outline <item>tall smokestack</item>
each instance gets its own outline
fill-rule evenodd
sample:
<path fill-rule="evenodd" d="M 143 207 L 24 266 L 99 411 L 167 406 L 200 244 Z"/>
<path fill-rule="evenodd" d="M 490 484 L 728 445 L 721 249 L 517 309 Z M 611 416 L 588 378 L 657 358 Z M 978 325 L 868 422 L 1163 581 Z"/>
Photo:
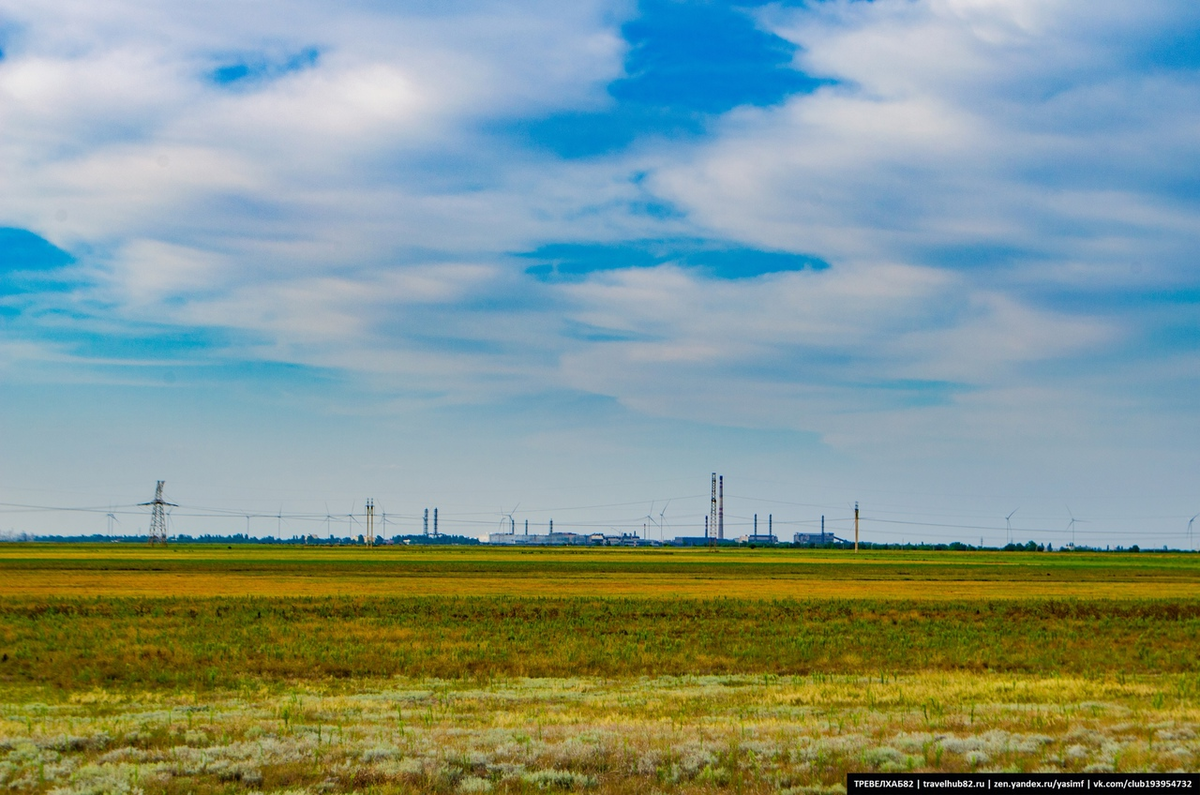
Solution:
<path fill-rule="evenodd" d="M 718 540 L 724 540 L 723 525 L 723 474 L 718 479 L 719 487 L 718 520 Z"/>
<path fill-rule="evenodd" d="M 433 511 L 433 535 L 436 536 L 438 535 L 438 509 L 435 507 Z"/>
<path fill-rule="evenodd" d="M 714 471 L 712 475 L 710 508 L 709 515 L 706 519 L 706 526 L 705 539 L 714 539 L 716 534 L 717 518 L 717 475 Z"/>

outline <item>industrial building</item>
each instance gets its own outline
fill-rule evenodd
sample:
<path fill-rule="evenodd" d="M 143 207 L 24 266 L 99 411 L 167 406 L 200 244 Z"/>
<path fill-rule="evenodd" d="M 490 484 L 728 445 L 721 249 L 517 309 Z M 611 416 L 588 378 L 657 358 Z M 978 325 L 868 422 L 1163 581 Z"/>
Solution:
<path fill-rule="evenodd" d="M 773 515 L 768 515 L 768 531 L 764 534 L 760 534 L 758 528 L 758 515 L 754 513 L 753 520 L 753 531 L 748 535 L 737 538 L 739 543 L 773 545 L 778 543 L 778 539 L 773 532 Z"/>
<path fill-rule="evenodd" d="M 839 545 L 850 545 L 852 542 L 837 537 L 831 532 L 822 532 L 816 533 L 795 533 L 793 539 L 793 543 L 797 545 L 806 546 Z"/>
<path fill-rule="evenodd" d="M 567 532 L 552 532 L 545 534 L 535 534 L 493 533 L 488 535 L 486 543 L 496 545 L 541 546 L 583 546 L 589 544 L 589 536 Z"/>
<path fill-rule="evenodd" d="M 635 534 L 608 535 L 603 533 L 581 534 L 566 532 L 552 532 L 545 534 L 492 533 L 488 535 L 485 543 L 497 545 L 538 546 L 624 546 L 628 547 L 645 546 L 661 546 L 660 542 L 642 538 Z"/>

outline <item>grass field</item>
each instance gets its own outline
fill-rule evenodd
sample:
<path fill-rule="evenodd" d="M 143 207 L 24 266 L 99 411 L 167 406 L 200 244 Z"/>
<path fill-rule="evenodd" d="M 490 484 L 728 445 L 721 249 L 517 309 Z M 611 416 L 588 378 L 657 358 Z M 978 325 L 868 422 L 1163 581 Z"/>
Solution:
<path fill-rule="evenodd" d="M 1164 554 L 902 553 L 783 550 L 590 550 L 139 547 L 0 545 L 0 784 L 14 791 L 67 793 L 416 792 L 660 791 L 824 792 L 837 789 L 849 770 L 1195 770 L 1200 763 L 1200 556 Z"/>
<path fill-rule="evenodd" d="M 515 549 L 472 547 L 316 547 L 179 545 L 165 549 L 122 545 L 10 545 L 0 545 L 0 596 L 388 596 L 617 596 L 658 598 L 829 599 L 986 599 L 1077 598 L 1081 599 L 1200 598 L 1200 555 L 1164 554 L 831 551 L 779 549 Z"/>
<path fill-rule="evenodd" d="M 1144 601 L 802 601 L 501 598 L 497 597 L 101 598 L 71 600 L 5 599 L 0 606 L 0 681 L 52 685 L 66 689 L 100 687 L 177 688 L 228 688 L 250 683 L 335 678 L 413 676 L 456 678 L 742 674 L 805 675 L 815 673 L 871 675 L 934 671 L 963 671 L 1076 675 L 1188 673 L 1196 669 L 1196 647 L 1200 632 L 1200 602 Z"/>
<path fill-rule="evenodd" d="M 375 792 L 531 792 L 559 791 L 708 793 L 718 791 L 761 793 L 837 792 L 849 771 L 970 770 L 1121 771 L 1195 769 L 1198 754 L 1196 677 L 1154 677 L 1142 680 L 978 676 L 959 673 L 876 678 L 846 676 L 515 679 L 479 683 L 460 680 L 366 680 L 344 690 L 301 685 L 277 692 L 247 690 L 202 696 L 196 694 L 84 691 L 60 701 L 5 704 L 0 721 L 5 757 L 0 774 L 12 790 L 87 793 Z"/>

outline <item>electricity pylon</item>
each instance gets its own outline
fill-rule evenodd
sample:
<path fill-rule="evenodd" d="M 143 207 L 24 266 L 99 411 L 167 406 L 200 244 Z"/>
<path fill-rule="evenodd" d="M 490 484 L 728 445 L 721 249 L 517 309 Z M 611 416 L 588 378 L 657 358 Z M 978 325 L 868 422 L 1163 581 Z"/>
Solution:
<path fill-rule="evenodd" d="M 157 481 L 154 501 L 139 505 L 152 507 L 152 512 L 149 533 L 149 545 L 159 544 L 167 546 L 167 534 L 166 507 L 177 507 L 176 504 L 166 502 L 163 498 L 163 490 L 165 481 Z"/>

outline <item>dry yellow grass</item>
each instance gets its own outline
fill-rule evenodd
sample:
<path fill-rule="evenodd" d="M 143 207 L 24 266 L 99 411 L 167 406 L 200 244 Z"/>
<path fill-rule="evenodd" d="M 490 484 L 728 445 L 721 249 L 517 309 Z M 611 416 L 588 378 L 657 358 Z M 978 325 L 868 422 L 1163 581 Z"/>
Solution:
<path fill-rule="evenodd" d="M 500 596 L 600 596 L 649 598 L 866 599 L 945 600 L 1060 598 L 1083 599 L 1200 598 L 1200 582 L 1151 583 L 1122 581 L 1044 582 L 1009 582 L 993 580 L 857 580 L 798 577 L 748 578 L 736 576 L 690 576 L 686 574 L 549 574 L 520 577 L 471 573 L 307 574 L 303 575 L 237 572 L 122 571 L 118 572 L 6 571 L 0 582 L 1 597 L 180 596 Z"/>
<path fill-rule="evenodd" d="M 926 600 L 1069 598 L 1073 599 L 1200 598 L 1200 555 L 1103 555 L 1075 553 L 936 553 L 726 549 L 720 550 L 533 549 L 446 547 L 363 549 L 349 548 L 175 546 L 167 549 L 127 545 L 8 545 L 0 545 L 0 596 L 385 596 L 601 596 L 654 598 L 867 599 L 872 598 Z"/>

